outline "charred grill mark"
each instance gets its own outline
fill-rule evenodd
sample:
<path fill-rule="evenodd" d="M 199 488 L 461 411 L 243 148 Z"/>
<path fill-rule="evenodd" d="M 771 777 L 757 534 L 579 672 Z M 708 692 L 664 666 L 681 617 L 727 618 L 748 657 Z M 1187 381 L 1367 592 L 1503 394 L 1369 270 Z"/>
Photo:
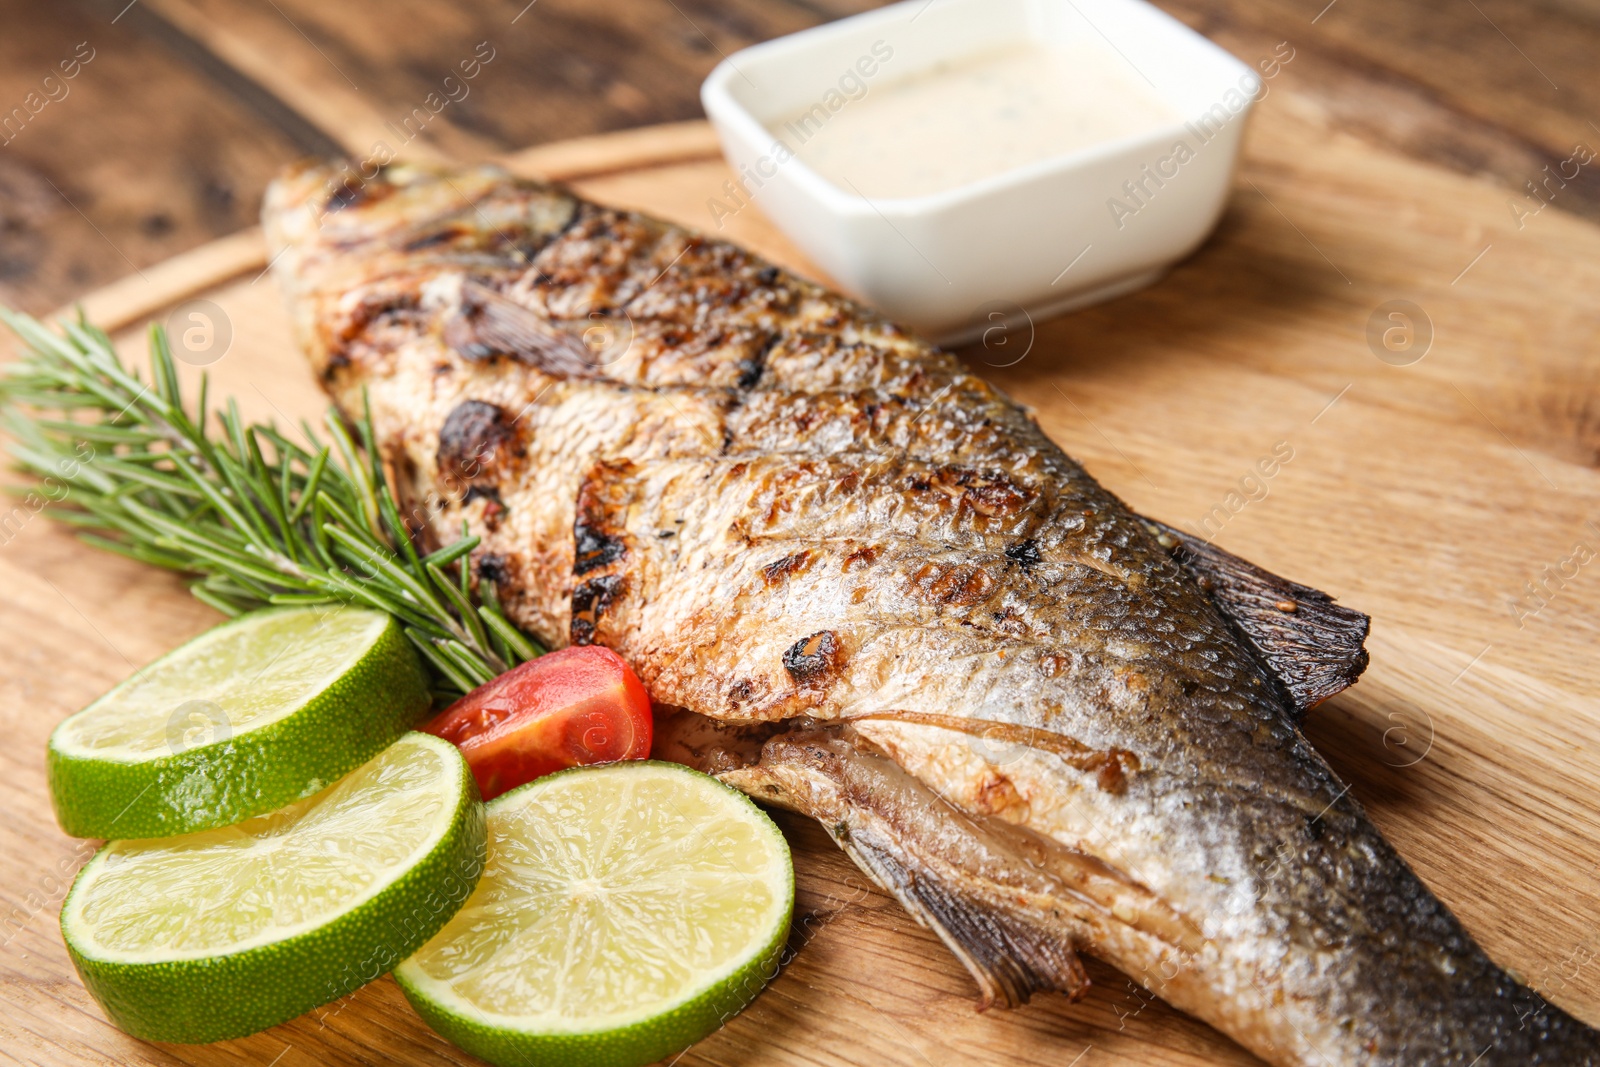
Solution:
<path fill-rule="evenodd" d="M 352 359 L 343 347 L 331 349 L 324 363 L 320 373 L 324 383 L 329 383 L 342 370 L 351 365 Z"/>
<path fill-rule="evenodd" d="M 581 201 L 567 227 L 540 252 L 535 265 L 540 273 L 536 284 L 559 317 L 583 318 L 592 307 L 625 305 L 629 295 L 621 292 L 631 271 L 639 267 L 660 238 L 654 230 L 629 214 Z"/>
<path fill-rule="evenodd" d="M 435 459 L 444 485 L 452 491 L 486 474 L 491 466 L 509 450 L 514 439 L 514 431 L 504 411 L 494 404 L 476 400 L 466 400 L 456 406 L 447 417 L 440 431 L 438 448 Z"/>
<path fill-rule="evenodd" d="M 768 356 L 781 337 L 776 331 L 768 334 L 765 340 L 756 351 L 738 363 L 739 374 L 735 384 L 737 389 L 747 391 L 754 388 L 760 381 L 765 371 Z"/>
<path fill-rule="evenodd" d="M 1006 547 L 1004 553 L 1009 560 L 1026 568 L 1037 565 L 1042 559 L 1037 540 L 1029 538 Z"/>
<path fill-rule="evenodd" d="M 337 329 L 338 339 L 348 341 L 379 321 L 417 312 L 421 304 L 417 290 L 409 284 L 400 283 L 387 285 L 367 292 L 345 314 Z"/>
<path fill-rule="evenodd" d="M 736 388 L 743 390 L 752 389 L 759 381 L 764 371 L 764 353 L 739 361 L 738 366 L 739 374 L 735 383 Z"/>
<path fill-rule="evenodd" d="M 345 168 L 345 176 L 333 194 L 323 201 L 323 214 L 332 214 L 360 206 L 372 204 L 387 198 L 396 192 L 396 188 L 387 178 L 388 164 L 383 164 L 371 179 L 364 180 Z"/>
<path fill-rule="evenodd" d="M 330 384 L 348 367 L 370 365 L 426 328 L 430 315 L 421 308 L 418 279 L 410 274 L 371 283 L 355 291 L 319 324 L 324 356 L 320 370 L 324 383 Z"/>
<path fill-rule="evenodd" d="M 813 555 L 808 551 L 801 551 L 772 562 L 763 568 L 763 575 L 766 584 L 769 588 L 808 568 Z"/>
<path fill-rule="evenodd" d="M 824 413 L 811 407 L 807 406 L 794 411 L 791 416 L 791 421 L 797 435 L 802 436 L 810 433 L 825 417 Z"/>
<path fill-rule="evenodd" d="M 894 413 L 889 410 L 889 405 L 883 402 L 873 400 L 863 403 L 852 419 L 852 426 L 858 433 L 873 430 L 880 432 L 887 426 Z M 883 418 L 886 414 L 890 417 Z"/>
<path fill-rule="evenodd" d="M 824 630 L 812 634 L 794 643 L 784 654 L 782 659 L 785 669 L 797 683 L 808 684 L 823 680 L 835 672 L 842 663 L 844 654 L 842 643 L 833 631 Z"/>
<path fill-rule="evenodd" d="M 581 513 L 574 526 L 575 550 L 573 574 L 580 576 L 615 562 L 625 554 L 625 545 L 622 539 L 607 532 L 599 526 L 588 524 Z"/>
<path fill-rule="evenodd" d="M 981 566 L 964 564 L 949 566 L 928 562 L 919 568 L 911 577 L 913 590 L 924 599 L 934 603 L 966 606 L 982 602 L 994 590 L 995 582 Z"/>
<path fill-rule="evenodd" d="M 1034 501 L 1038 495 L 1035 491 L 1021 485 L 1002 474 L 987 474 L 977 471 L 961 469 L 940 472 L 940 478 L 948 478 L 953 485 L 963 490 L 962 502 L 984 516 L 1006 516 L 1018 513 Z"/>
<path fill-rule="evenodd" d="M 774 331 L 737 324 L 723 324 L 658 318 L 654 313 L 660 309 L 635 302 L 625 312 L 633 360 L 616 368 L 623 378 L 651 388 L 678 386 L 728 389 L 736 394 L 748 392 L 763 376 L 767 351 L 774 345 Z M 614 360 L 603 365 L 609 369 Z"/>
<path fill-rule="evenodd" d="M 552 205 L 550 198 L 514 187 L 491 191 L 480 199 L 474 199 L 462 210 L 425 219 L 391 239 L 390 244 L 402 252 L 412 253 L 452 246 L 457 250 L 477 252 L 498 251 L 518 262 L 526 263 L 570 226 L 578 213 L 575 201 L 565 197 L 555 202 L 566 207 L 566 217 L 552 227 L 553 217 L 547 213 Z"/>
<path fill-rule="evenodd" d="M 573 591 L 572 598 L 570 633 L 570 642 L 574 645 L 585 645 L 593 643 L 600 619 L 605 613 L 625 593 L 626 581 L 623 575 L 603 575 L 583 582 Z"/>
<path fill-rule="evenodd" d="M 581 485 L 575 503 L 573 528 L 574 542 L 573 575 L 582 576 L 610 565 L 627 555 L 627 531 L 619 526 L 617 519 L 619 504 L 616 493 L 623 492 L 633 465 L 625 460 L 601 460 L 596 463 Z"/>
<path fill-rule="evenodd" d="M 670 256 L 671 264 L 658 272 L 651 269 L 648 283 L 637 293 L 635 306 L 640 312 L 654 318 L 704 325 L 717 319 L 750 321 L 758 315 L 793 313 L 799 291 L 780 270 L 767 266 L 745 251 L 726 244 L 680 232 L 655 244 L 650 259 L 651 268 Z"/>
<path fill-rule="evenodd" d="M 476 568 L 480 581 L 485 581 L 500 585 L 504 584 L 509 576 L 509 560 L 503 555 L 498 553 L 486 552 L 477 559 Z"/>
<path fill-rule="evenodd" d="M 848 571 L 860 567 L 868 566 L 876 560 L 879 554 L 879 549 L 875 546 L 867 545 L 852 551 L 844 560 L 841 565 L 842 571 Z"/>
<path fill-rule="evenodd" d="M 1007 607 L 1000 610 L 992 611 L 990 616 L 994 623 L 997 630 L 1008 635 L 1019 635 L 1026 632 L 1025 620 L 1013 608 Z"/>
<path fill-rule="evenodd" d="M 570 208 L 568 215 L 561 225 L 551 232 L 541 246 L 541 250 L 563 239 L 575 229 L 585 217 L 582 207 L 582 202 L 569 197 L 568 203 Z"/>

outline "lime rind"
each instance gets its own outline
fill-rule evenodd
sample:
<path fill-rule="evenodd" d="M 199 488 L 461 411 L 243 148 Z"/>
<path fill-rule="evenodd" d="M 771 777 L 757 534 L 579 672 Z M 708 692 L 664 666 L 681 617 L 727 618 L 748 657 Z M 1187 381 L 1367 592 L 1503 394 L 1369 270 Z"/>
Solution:
<path fill-rule="evenodd" d="M 62 930 L 69 954 L 86 987 L 117 1027 L 144 1040 L 203 1043 L 248 1035 L 288 1020 L 349 993 L 386 972 L 432 937 L 472 893 L 486 861 L 485 813 L 468 768 L 454 746 L 425 734 L 408 734 L 372 763 L 413 744 L 435 751 L 442 762 L 440 788 L 449 800 L 433 831 L 360 894 L 340 902 L 334 913 L 320 921 L 298 923 L 274 937 L 252 939 L 236 949 L 198 957 L 191 952 L 106 950 L 97 943 L 92 923 L 85 918 L 98 880 L 118 848 L 142 843 L 111 842 L 83 867 L 62 908 Z M 178 853 L 183 842 L 163 841 L 149 844 Z M 384 823 L 377 821 L 365 832 L 381 836 Z M 384 814 L 380 804 L 368 812 L 376 821 Z"/>
<path fill-rule="evenodd" d="M 292 714 L 345 672 L 386 627 L 386 616 L 379 612 L 330 606 L 269 609 L 251 613 L 211 628 L 127 679 L 87 707 L 69 717 L 53 732 L 52 743 L 68 756 L 137 762 L 189 745 L 182 719 L 195 712 L 215 731 L 240 732 L 262 728 Z M 227 707 L 196 698 L 220 694 Z"/>
<path fill-rule="evenodd" d="M 507 1025 L 502 1019 L 447 1006 L 396 972 L 396 978 L 412 1007 L 432 1029 L 467 1052 L 499 1067 L 639 1067 L 669 1058 L 721 1028 L 753 1001 L 778 971 L 788 925 L 743 970 L 729 990 L 713 986 L 670 1009 L 637 1022 L 604 1029 L 561 1031 L 530 1031 Z"/>
<path fill-rule="evenodd" d="M 777 972 L 792 918 L 794 883 L 787 845 L 775 823 L 748 798 L 720 782 L 679 765 L 648 761 L 628 762 L 593 768 L 575 768 L 531 783 L 489 802 L 491 849 L 496 838 L 496 821 L 517 810 L 532 791 L 550 790 L 568 776 L 609 774 L 625 780 L 629 775 L 668 774 L 716 799 L 724 817 L 734 816 L 759 835 L 755 841 L 744 837 L 742 844 L 768 847 L 782 861 L 766 872 L 666 872 L 668 878 L 710 877 L 733 883 L 755 877 L 770 894 L 773 906 L 755 935 L 717 967 L 696 971 L 691 984 L 667 998 L 605 1011 L 593 999 L 576 1006 L 576 1017 L 548 1008 L 530 1014 L 491 1010 L 462 996 L 455 987 L 462 975 L 446 978 L 429 972 L 452 969 L 439 961 L 438 942 L 451 936 L 451 929 L 395 970 L 395 978 L 415 1010 L 432 1028 L 467 1051 L 496 1064 L 520 1067 L 634 1067 L 670 1056 L 712 1032 L 746 1007 Z M 473 907 L 483 905 L 492 888 L 488 876 L 458 916 L 458 925 L 487 921 Z M 648 851 L 653 842 L 633 837 L 626 843 L 629 852 Z M 631 803 L 622 781 L 613 802 L 620 811 Z M 529 916 L 521 913 L 511 920 L 529 927 Z M 469 972 L 473 965 L 457 965 L 457 972 Z"/>
<path fill-rule="evenodd" d="M 417 723 L 430 707 L 426 678 L 417 655 L 398 624 L 386 614 L 356 608 L 271 608 L 227 622 L 151 665 L 57 727 L 47 751 L 47 770 L 53 806 L 62 829 L 73 836 L 108 839 L 171 836 L 232 824 L 316 793 L 376 755 Z M 165 754 L 139 756 L 149 745 L 100 746 L 81 742 L 84 721 L 100 716 L 143 677 L 185 663 L 185 657 L 215 648 L 242 627 L 294 622 L 305 619 L 301 641 L 318 640 L 318 626 L 331 618 L 347 628 L 342 635 L 352 651 L 342 663 L 330 664 L 323 676 L 307 679 L 302 696 L 277 712 L 246 715 L 244 729 L 221 729 L 210 743 L 183 747 L 188 738 L 181 735 Z M 202 719 L 218 707 L 199 701 Z M 274 670 L 271 662 L 258 665 L 262 676 Z M 173 707 L 173 722 L 186 705 Z"/>

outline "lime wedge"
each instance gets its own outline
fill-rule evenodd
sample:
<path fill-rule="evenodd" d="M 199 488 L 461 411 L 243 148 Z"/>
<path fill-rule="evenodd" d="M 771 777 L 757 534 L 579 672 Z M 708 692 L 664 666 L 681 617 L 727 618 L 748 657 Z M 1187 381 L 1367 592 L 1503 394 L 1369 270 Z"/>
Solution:
<path fill-rule="evenodd" d="M 474 894 L 446 927 L 394 973 L 417 1012 L 438 1032 L 467 1051 L 503 1067 L 632 1067 L 666 1057 L 702 1038 L 750 1002 L 776 970 L 793 908 L 793 876 L 788 846 L 772 821 L 744 796 L 704 775 L 673 764 L 631 761 L 565 771 L 530 783 L 489 802 L 488 866 Z"/>
<path fill-rule="evenodd" d="M 384 973 L 433 935 L 469 896 L 484 865 L 484 810 L 465 762 L 453 746 L 427 735 L 412 732 L 321 794 L 233 826 L 174 838 L 109 842 L 85 865 L 62 907 L 61 926 L 67 948 L 86 986 L 114 1023 L 131 1034 L 150 1040 L 198 1043 L 251 1034 L 335 999 Z"/>
<path fill-rule="evenodd" d="M 417 722 L 430 706 L 425 678 L 415 652 L 394 619 L 382 612 L 320 606 L 256 611 L 216 627 L 141 670 L 83 710 L 65 719 L 50 736 L 47 764 L 53 804 L 62 829 L 75 836 L 97 838 L 158 837 L 227 825 L 316 793 L 384 749 Z"/>

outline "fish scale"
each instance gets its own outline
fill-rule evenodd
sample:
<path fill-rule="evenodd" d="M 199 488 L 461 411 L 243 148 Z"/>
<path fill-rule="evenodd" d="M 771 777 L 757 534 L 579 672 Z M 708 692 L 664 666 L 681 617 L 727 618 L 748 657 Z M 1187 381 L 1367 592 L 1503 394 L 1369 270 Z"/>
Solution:
<path fill-rule="evenodd" d="M 264 218 L 302 346 L 337 403 L 354 413 L 368 395 L 378 441 L 425 546 L 474 533 L 473 579 L 492 578 L 513 619 L 549 645 L 604 640 L 627 656 L 664 706 L 658 753 L 711 771 L 752 796 L 814 816 L 865 871 L 936 932 L 975 976 L 985 1003 L 1015 1004 L 1040 991 L 1083 992 L 1075 952 L 1094 954 L 1275 1064 L 1600 1064 L 1598 1035 L 1497 968 L 1382 837 L 1297 726 L 1305 709 L 1354 681 L 1365 664 L 1366 616 L 1131 512 L 1046 437 L 1024 408 L 877 314 L 726 243 L 483 167 L 447 173 L 392 166 L 351 194 L 314 165 L 287 173 L 270 189 Z"/>

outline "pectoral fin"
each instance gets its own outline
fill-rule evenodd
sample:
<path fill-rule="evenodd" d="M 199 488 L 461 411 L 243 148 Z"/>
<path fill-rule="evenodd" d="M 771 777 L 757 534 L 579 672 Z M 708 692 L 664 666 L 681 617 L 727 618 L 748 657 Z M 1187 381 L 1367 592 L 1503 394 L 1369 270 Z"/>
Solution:
<path fill-rule="evenodd" d="M 470 280 L 460 284 L 459 299 L 450 313 L 443 318 L 441 340 L 468 360 L 476 361 L 501 356 L 515 358 L 551 376 L 566 379 L 595 379 L 601 376 L 593 362 L 593 356 L 578 338 L 560 329 L 541 316 L 484 285 Z"/>
<path fill-rule="evenodd" d="M 1299 722 L 1310 708 L 1354 684 L 1370 660 L 1363 644 L 1370 627 L 1370 616 L 1336 604 L 1327 594 L 1280 577 L 1175 528 L 1147 519 L 1147 524 L 1180 563 L 1194 575 L 1220 610 L 1232 621 L 1268 671 L 1280 682 Z"/>
<path fill-rule="evenodd" d="M 1060 991 L 1075 1001 L 1084 995 L 1091 983 L 1075 951 L 1060 939 L 1028 922 L 1025 918 L 995 909 L 993 902 L 960 883 L 942 878 L 939 870 L 906 853 L 895 839 L 870 824 L 849 829 L 847 839 L 838 839 L 845 852 L 881 886 L 890 891 L 919 923 L 935 932 L 965 966 L 980 986 L 980 1011 L 997 1003 L 1010 1008 L 1027 1002 L 1034 992 Z"/>
<path fill-rule="evenodd" d="M 1068 911 L 1095 909 L 1090 901 L 1067 902 L 1072 893 L 1043 868 L 1020 857 L 1006 841 L 938 796 L 849 728 L 776 724 L 740 729 L 685 714 L 658 726 L 656 755 L 702 768 L 754 797 L 816 818 L 857 865 L 945 943 L 973 975 L 980 988 L 980 1007 L 1021 1005 L 1035 992 L 1060 991 L 1077 1000 L 1090 983 L 1075 950 Z"/>

